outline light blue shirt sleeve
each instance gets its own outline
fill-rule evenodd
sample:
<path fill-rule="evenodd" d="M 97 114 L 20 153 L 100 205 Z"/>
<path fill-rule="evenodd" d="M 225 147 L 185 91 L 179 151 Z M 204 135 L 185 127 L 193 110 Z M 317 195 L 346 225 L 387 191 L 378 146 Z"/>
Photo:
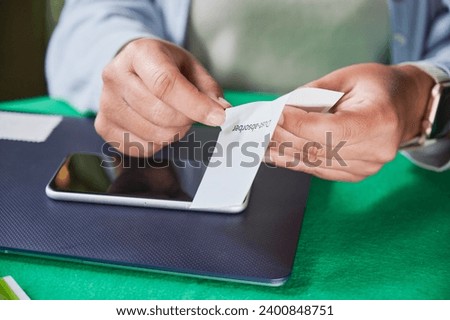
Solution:
<path fill-rule="evenodd" d="M 59 22 L 53 34 L 47 51 L 46 64 L 46 74 L 49 92 L 52 97 L 64 99 L 81 111 L 97 111 L 99 104 L 102 82 L 101 77 L 102 71 L 107 64 L 125 44 L 134 39 L 145 37 L 166 39 L 180 45 L 183 44 L 189 8 L 189 0 L 163 0 L 159 1 L 143 0 L 66 0 Z"/>
<path fill-rule="evenodd" d="M 450 0 L 390 0 L 391 21 L 392 29 L 392 63 L 398 63 L 408 61 L 421 61 L 430 63 L 442 69 L 450 76 Z"/>

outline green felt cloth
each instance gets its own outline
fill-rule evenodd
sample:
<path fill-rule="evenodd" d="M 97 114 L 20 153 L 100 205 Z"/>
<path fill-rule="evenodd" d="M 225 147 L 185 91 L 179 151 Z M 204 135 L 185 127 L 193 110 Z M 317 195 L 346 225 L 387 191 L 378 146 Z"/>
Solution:
<path fill-rule="evenodd" d="M 359 183 L 342 183 L 313 179 L 307 208 L 292 277 L 284 287 L 274 288 L 240 284 L 139 271 L 119 269 L 112 267 L 87 265 L 73 262 L 56 261 L 42 258 L 0 254 L 0 276 L 12 275 L 32 299 L 450 299 L 450 171 L 439 173 L 430 172 L 416 167 L 399 155 L 394 161 L 388 164 L 377 174 Z M 16 110 L 77 115 L 65 103 L 42 98 L 36 100 L 0 104 L 0 109 Z M 233 105 L 255 100 L 274 99 L 274 95 L 227 92 L 226 97 Z"/>
<path fill-rule="evenodd" d="M 0 111 L 14 111 L 31 113 L 50 114 L 58 114 L 70 117 L 85 117 L 93 116 L 93 112 L 80 113 L 65 102 L 60 100 L 54 100 L 47 97 L 38 97 L 30 99 L 0 102 Z"/>

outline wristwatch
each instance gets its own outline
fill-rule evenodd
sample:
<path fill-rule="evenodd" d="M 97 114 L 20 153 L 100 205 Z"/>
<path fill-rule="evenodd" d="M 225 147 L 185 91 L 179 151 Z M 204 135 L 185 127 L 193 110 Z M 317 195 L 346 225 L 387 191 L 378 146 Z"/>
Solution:
<path fill-rule="evenodd" d="M 419 68 L 428 74 L 434 79 L 436 83 L 431 91 L 426 111 L 422 121 L 422 132 L 416 137 L 403 143 L 400 148 L 404 150 L 407 150 L 435 143 L 439 139 L 448 136 L 450 132 L 450 77 L 441 69 L 431 64 L 423 62 L 409 62 L 404 64 L 412 65 Z"/>

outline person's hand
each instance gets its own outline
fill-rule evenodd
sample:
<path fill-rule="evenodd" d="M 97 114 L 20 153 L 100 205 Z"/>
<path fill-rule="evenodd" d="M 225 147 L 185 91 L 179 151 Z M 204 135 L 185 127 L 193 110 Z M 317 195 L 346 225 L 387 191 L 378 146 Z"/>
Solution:
<path fill-rule="evenodd" d="M 138 39 L 127 44 L 120 52 L 105 68 L 103 72 L 103 88 L 100 101 L 100 107 L 95 122 L 95 127 L 98 133 L 120 151 L 129 155 L 139 157 L 145 157 L 150 156 L 161 148 L 165 144 L 171 142 L 184 136 L 194 122 L 198 122 L 208 125 L 217 126 L 222 124 L 225 118 L 224 109 L 230 105 L 223 99 L 223 94 L 219 86 L 215 81 L 191 54 L 185 50 L 175 45 L 165 41 L 154 39 Z"/>
<path fill-rule="evenodd" d="M 325 179 L 345 181 L 359 181 L 375 173 L 386 163 L 394 158 L 400 144 L 412 138 L 421 132 L 422 119 L 425 112 L 429 94 L 434 82 L 429 75 L 413 66 L 387 66 L 376 64 L 361 64 L 343 68 L 307 85 L 309 87 L 315 87 L 345 92 L 344 96 L 329 114 L 308 113 L 292 106 L 286 106 L 273 136 L 272 147 L 268 149 L 268 160 L 278 166 L 282 166 L 312 174 Z"/>

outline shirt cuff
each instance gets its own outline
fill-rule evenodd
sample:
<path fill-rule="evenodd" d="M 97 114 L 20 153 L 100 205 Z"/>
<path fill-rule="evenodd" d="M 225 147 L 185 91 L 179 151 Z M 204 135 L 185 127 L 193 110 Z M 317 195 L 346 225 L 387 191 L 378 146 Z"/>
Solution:
<path fill-rule="evenodd" d="M 400 151 L 400 153 L 416 165 L 422 168 L 433 171 L 440 172 L 450 169 L 450 136 L 439 140 L 432 144 L 423 146 L 423 147 L 412 150 L 404 151 Z"/>
<path fill-rule="evenodd" d="M 398 64 L 401 65 L 409 65 L 414 66 L 420 69 L 429 75 L 434 79 L 436 83 L 439 83 L 450 80 L 450 77 L 448 73 L 443 69 L 437 66 L 431 62 L 425 61 L 407 61 L 409 62 L 405 62 Z"/>

